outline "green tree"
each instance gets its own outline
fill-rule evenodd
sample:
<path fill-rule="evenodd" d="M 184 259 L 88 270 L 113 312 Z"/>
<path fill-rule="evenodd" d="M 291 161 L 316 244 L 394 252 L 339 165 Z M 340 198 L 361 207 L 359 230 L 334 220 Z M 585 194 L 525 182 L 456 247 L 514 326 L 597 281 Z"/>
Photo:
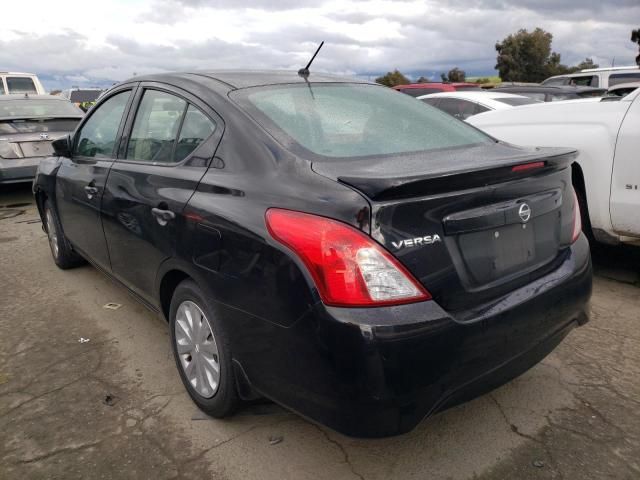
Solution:
<path fill-rule="evenodd" d="M 638 44 L 639 48 L 639 55 L 637 56 L 636 56 L 635 60 L 638 66 L 640 66 L 640 27 L 636 30 L 632 30 L 631 37 L 631 41 Z"/>
<path fill-rule="evenodd" d="M 497 63 L 495 67 L 498 71 L 503 81 L 539 82 L 551 75 L 560 73 L 568 68 L 560 63 L 560 54 L 551 51 L 552 34 L 540 28 L 536 28 L 533 32 L 529 32 L 525 29 L 521 29 L 517 32 L 508 36 L 494 46 L 497 52 Z"/>
<path fill-rule="evenodd" d="M 568 73 L 572 73 L 582 71 L 580 70 L 587 69 L 597 68 L 600 66 L 599 65 L 593 62 L 592 58 L 588 57 L 581 62 L 575 66 L 568 68 Z"/>
<path fill-rule="evenodd" d="M 417 83 L 429 83 L 432 81 L 429 78 L 422 76 L 417 80 L 416 84 Z"/>
<path fill-rule="evenodd" d="M 449 82 L 464 82 L 466 77 L 466 73 L 462 70 L 457 67 L 455 67 L 449 71 L 447 77 Z"/>
<path fill-rule="evenodd" d="M 400 85 L 411 84 L 410 80 L 402 74 L 399 70 L 396 69 L 392 72 L 387 72 L 387 74 L 383 76 L 376 78 L 375 82 L 390 87 Z"/>

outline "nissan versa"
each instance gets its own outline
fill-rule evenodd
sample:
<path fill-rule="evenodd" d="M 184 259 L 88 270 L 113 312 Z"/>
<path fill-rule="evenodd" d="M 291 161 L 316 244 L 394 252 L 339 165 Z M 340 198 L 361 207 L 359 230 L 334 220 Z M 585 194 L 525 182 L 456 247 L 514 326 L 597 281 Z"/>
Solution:
<path fill-rule="evenodd" d="M 315 421 L 352 436 L 382 437 L 409 431 L 425 417 L 491 389 L 524 372 L 550 352 L 573 327 L 588 321 L 587 305 L 591 291 L 591 262 L 571 181 L 572 150 L 516 147 L 496 140 L 434 108 L 384 87 L 353 79 L 291 72 L 228 72 L 182 73 L 137 77 L 111 88 L 84 118 L 73 135 L 54 141 L 55 155 L 41 162 L 33 188 L 55 262 L 63 270 L 87 260 L 125 285 L 139 299 L 168 320 L 177 369 L 190 396 L 203 411 L 218 418 L 230 415 L 241 401 L 265 396 Z"/>

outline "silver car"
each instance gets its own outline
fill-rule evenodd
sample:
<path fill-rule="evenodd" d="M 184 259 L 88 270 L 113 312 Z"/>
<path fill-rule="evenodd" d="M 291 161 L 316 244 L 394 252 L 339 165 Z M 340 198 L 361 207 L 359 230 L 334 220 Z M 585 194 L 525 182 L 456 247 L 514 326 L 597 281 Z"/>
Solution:
<path fill-rule="evenodd" d="M 37 166 L 42 158 L 49 156 L 54 152 L 50 142 L 56 139 L 74 131 L 78 122 L 84 114 L 80 109 L 67 100 L 59 97 L 47 95 L 0 95 L 0 184 L 9 183 L 28 182 L 34 178 Z"/>

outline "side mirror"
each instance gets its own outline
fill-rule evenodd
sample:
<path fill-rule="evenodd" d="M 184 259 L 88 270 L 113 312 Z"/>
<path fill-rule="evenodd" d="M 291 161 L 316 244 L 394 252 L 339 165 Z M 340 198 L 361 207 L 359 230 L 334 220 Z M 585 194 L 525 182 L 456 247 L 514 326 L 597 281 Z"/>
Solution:
<path fill-rule="evenodd" d="M 70 158 L 71 156 L 71 147 L 72 143 L 70 134 L 60 138 L 53 141 L 52 145 L 55 155 L 58 156 Z"/>

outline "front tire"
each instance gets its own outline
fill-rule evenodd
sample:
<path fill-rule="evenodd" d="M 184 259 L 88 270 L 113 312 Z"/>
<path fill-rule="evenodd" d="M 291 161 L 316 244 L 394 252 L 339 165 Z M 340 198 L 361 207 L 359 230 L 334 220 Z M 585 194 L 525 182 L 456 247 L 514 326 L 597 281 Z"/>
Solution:
<path fill-rule="evenodd" d="M 80 265 L 84 263 L 84 259 L 73 250 L 63 233 L 60 221 L 54 208 L 50 201 L 46 200 L 44 204 L 44 213 L 46 225 L 46 230 L 53 259 L 56 265 L 62 269 L 69 269 Z"/>
<path fill-rule="evenodd" d="M 173 354 L 182 381 L 194 403 L 203 411 L 212 417 L 221 418 L 232 415 L 239 403 L 233 371 L 231 350 L 219 318 L 214 309 L 205 299 L 205 295 L 193 280 L 186 280 L 178 285 L 172 297 L 170 309 L 170 332 Z"/>

